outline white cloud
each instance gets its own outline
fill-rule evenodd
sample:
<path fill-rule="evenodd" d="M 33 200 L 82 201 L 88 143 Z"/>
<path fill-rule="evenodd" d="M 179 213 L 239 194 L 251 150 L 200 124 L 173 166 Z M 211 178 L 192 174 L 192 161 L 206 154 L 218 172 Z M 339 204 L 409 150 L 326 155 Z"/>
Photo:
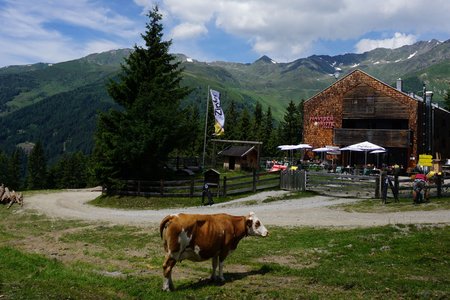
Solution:
<path fill-rule="evenodd" d="M 5 0 L 0 6 L 0 38 L 2 47 L 0 47 L 0 66 L 7 65 L 40 62 L 58 62 L 81 57 L 91 50 L 108 50 L 107 46 L 132 46 L 124 41 L 137 38 L 141 30 L 136 21 L 115 12 L 100 3 L 87 0 L 69 1 L 61 1 Z M 83 36 L 80 32 L 88 35 Z"/>
<path fill-rule="evenodd" d="M 431 38 L 447 39 L 450 34 L 450 23 L 448 19 L 450 0 L 364 0 L 298 0 L 294 1 L 288 0 L 141 0 L 127 1 L 89 0 L 66 1 L 36 0 L 0 0 L 0 66 L 13 63 L 41 61 L 56 62 L 66 58 L 77 58 L 91 50 L 98 51 L 111 47 L 128 47 L 143 41 L 140 37 L 147 19 L 143 17 L 155 4 L 159 6 L 165 30 L 173 40 L 173 49 L 186 50 L 186 54 L 201 60 L 211 58 L 222 59 L 220 51 L 234 51 L 220 45 L 220 38 L 211 38 L 207 35 L 226 33 L 228 40 L 248 47 L 256 56 L 265 54 L 278 61 L 290 61 L 315 53 L 317 45 L 330 48 L 334 42 L 345 42 L 347 47 L 357 45 L 357 51 L 366 51 L 375 47 L 396 47 L 419 40 L 427 40 Z M 204 44 L 209 39 L 218 44 L 215 50 L 215 43 Z M 248 49 L 235 49 L 249 53 Z M 194 54 L 203 55 L 198 58 Z"/>
<path fill-rule="evenodd" d="M 186 23 L 182 23 L 173 28 L 171 32 L 171 37 L 174 39 L 188 39 L 202 35 L 207 33 L 207 29 L 204 25 L 198 24 Z"/>
<path fill-rule="evenodd" d="M 375 39 L 362 39 L 357 43 L 355 48 L 357 53 L 361 53 L 369 51 L 378 48 L 384 48 L 393 49 L 398 48 L 405 45 L 409 45 L 415 43 L 417 40 L 416 36 L 411 34 L 409 35 L 396 32 L 392 38 L 381 39 L 377 40 Z"/>
<path fill-rule="evenodd" d="M 299 0 L 295 1 L 287 0 L 220 0 L 214 1 L 204 0 L 181 1 L 177 0 L 162 0 L 163 6 L 172 22 L 196 24 L 206 26 L 209 32 L 213 32 L 209 26 L 214 26 L 230 35 L 247 40 L 255 53 L 266 54 L 275 59 L 280 61 L 299 58 L 300 55 L 310 55 L 314 45 L 321 41 L 351 41 L 355 44 L 362 36 L 372 33 L 375 37 L 372 42 L 368 40 L 360 44 L 361 48 L 379 39 L 380 45 L 392 47 L 410 42 L 428 33 L 443 32 L 450 35 L 450 24 L 447 20 L 450 9 L 450 1 L 442 0 L 429 1 L 425 0 L 391 0 L 387 1 L 371 0 L 362 1 L 358 0 L 337 0 L 333 1 L 321 0 Z M 385 38 L 386 33 L 391 35 L 395 32 L 401 32 L 400 36 Z M 174 40 L 175 45 L 179 42 Z"/>

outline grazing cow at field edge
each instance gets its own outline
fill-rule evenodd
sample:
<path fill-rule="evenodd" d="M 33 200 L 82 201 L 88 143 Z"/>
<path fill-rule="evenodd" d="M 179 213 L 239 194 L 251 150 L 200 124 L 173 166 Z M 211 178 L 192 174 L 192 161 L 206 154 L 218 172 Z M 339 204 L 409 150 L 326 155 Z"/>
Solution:
<path fill-rule="evenodd" d="M 164 247 L 166 255 L 163 265 L 164 281 L 163 286 L 163 290 L 168 291 L 173 290 L 173 285 L 171 275 L 172 270 L 178 260 L 188 259 L 192 261 L 203 261 L 212 258 L 212 271 L 211 280 L 217 280 L 216 273 L 217 266 L 219 266 L 219 279 L 224 282 L 223 271 L 223 263 L 226 257 L 235 249 L 242 238 L 249 235 L 267 237 L 268 231 L 252 211 L 248 216 L 233 216 L 226 214 L 175 214 L 165 217 L 160 224 L 160 233 L 164 243 Z"/>

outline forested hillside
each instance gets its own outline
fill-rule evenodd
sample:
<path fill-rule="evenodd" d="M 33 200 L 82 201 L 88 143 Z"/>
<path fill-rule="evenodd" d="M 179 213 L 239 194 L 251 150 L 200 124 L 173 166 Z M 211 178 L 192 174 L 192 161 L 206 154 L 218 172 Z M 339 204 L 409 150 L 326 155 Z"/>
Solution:
<path fill-rule="evenodd" d="M 348 54 L 335 56 L 317 55 L 287 63 L 277 63 L 265 55 L 253 63 L 246 64 L 227 62 L 200 62 L 181 55 L 177 56 L 184 68 L 183 84 L 192 88 L 192 93 L 181 103 L 185 107 L 195 107 L 199 116 L 204 116 L 205 112 L 208 85 L 222 93 L 222 104 L 226 114 L 232 102 L 237 115 L 244 111 L 252 112 L 257 104 L 261 104 L 263 112 L 270 107 L 272 115 L 276 121 L 282 121 L 288 105 L 291 101 L 297 104 L 325 88 L 344 75 L 358 68 L 391 85 L 400 77 L 404 79 L 406 91 L 421 93 L 424 82 L 429 90 L 434 90 L 434 102 L 442 103 L 445 93 L 449 89 L 450 75 L 450 41 L 442 42 L 434 40 L 394 49 L 377 49 L 361 54 Z M 93 54 L 77 60 L 55 64 L 39 63 L 34 65 L 5 67 L 0 69 L 0 150 L 9 153 L 20 143 L 41 141 L 50 162 L 53 161 L 63 153 L 81 151 L 88 154 L 92 151 L 97 112 L 107 110 L 115 105 L 106 92 L 105 84 L 117 75 L 124 57 L 129 55 L 131 49 L 121 49 L 98 54 Z M 200 117 L 198 122 L 203 122 L 204 117 Z"/>

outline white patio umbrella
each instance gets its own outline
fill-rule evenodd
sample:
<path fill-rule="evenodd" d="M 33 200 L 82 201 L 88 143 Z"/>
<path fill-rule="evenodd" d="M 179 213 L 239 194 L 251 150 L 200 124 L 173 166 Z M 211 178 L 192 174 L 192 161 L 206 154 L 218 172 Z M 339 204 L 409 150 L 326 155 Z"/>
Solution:
<path fill-rule="evenodd" d="M 379 155 L 380 153 L 384 153 L 387 151 L 385 150 L 374 150 L 369 153 L 371 154 L 376 154 L 377 156 L 377 168 L 379 165 Z"/>
<path fill-rule="evenodd" d="M 351 148 L 351 150 L 348 146 L 346 147 L 340 148 L 340 151 L 350 151 L 349 156 L 349 166 L 351 166 L 351 152 L 353 151 L 357 152 L 361 152 L 363 150 L 359 150 Z"/>
<path fill-rule="evenodd" d="M 326 152 L 328 154 L 336 155 L 340 154 L 339 149 L 339 147 L 335 146 L 327 146 L 323 147 L 312 149 L 313 152 L 317 152 L 321 153 L 322 158 L 323 160 L 323 153 Z"/>
<path fill-rule="evenodd" d="M 281 150 L 288 150 L 305 149 L 310 149 L 313 147 L 308 144 L 299 144 L 297 145 L 281 145 L 276 147 L 280 149 Z"/>
<path fill-rule="evenodd" d="M 290 155 L 290 160 L 292 163 L 293 151 L 293 150 L 304 149 L 311 149 L 312 147 L 311 145 L 307 144 L 300 144 L 296 145 L 283 145 L 277 146 L 278 149 L 284 151 L 289 151 Z"/>
<path fill-rule="evenodd" d="M 340 149 L 341 150 L 360 151 L 364 151 L 365 153 L 365 166 L 367 163 L 367 152 L 378 150 L 385 150 L 383 151 L 387 150 L 381 146 L 368 142 L 369 141 L 366 141 L 359 143 L 348 146 Z"/>

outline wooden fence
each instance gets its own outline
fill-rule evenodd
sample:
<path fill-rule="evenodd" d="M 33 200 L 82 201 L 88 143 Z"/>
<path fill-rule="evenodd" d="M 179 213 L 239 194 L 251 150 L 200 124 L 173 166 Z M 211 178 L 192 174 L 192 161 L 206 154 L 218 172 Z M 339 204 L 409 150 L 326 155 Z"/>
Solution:
<path fill-rule="evenodd" d="M 410 178 L 393 176 L 380 177 L 380 197 L 384 202 L 388 198 L 393 198 L 395 202 L 400 197 L 412 197 L 412 189 L 413 183 Z M 428 189 L 430 197 L 435 197 L 450 196 L 450 176 L 449 174 L 440 176 L 435 177 L 435 180 L 428 184 Z"/>
<path fill-rule="evenodd" d="M 377 198 L 379 194 L 377 192 L 379 185 L 378 176 L 360 175 L 341 174 L 335 173 L 319 172 L 307 171 L 306 190 L 315 191 L 319 193 L 341 197 L 373 198 Z"/>
<path fill-rule="evenodd" d="M 280 188 L 292 191 L 303 191 L 307 190 L 317 192 L 321 194 L 331 195 L 341 197 L 375 198 L 380 199 L 386 202 L 387 198 L 392 198 L 396 200 L 400 197 L 411 197 L 413 183 L 410 178 L 406 177 L 391 176 L 386 174 L 368 175 L 354 175 L 339 173 L 329 173 L 322 171 L 286 170 L 281 172 L 280 179 Z M 440 197 L 450 195 L 450 175 L 438 177 L 433 183 L 428 184 L 430 196 Z"/>
<path fill-rule="evenodd" d="M 188 180 L 168 181 L 163 180 L 157 181 L 129 180 L 122 181 L 122 187 L 109 191 L 108 194 L 154 197 L 201 197 L 203 191 L 204 179 L 192 179 Z M 220 180 L 218 184 L 213 184 L 209 183 L 210 191 L 216 196 L 223 196 L 251 192 L 255 192 L 266 189 L 275 188 L 279 188 L 280 184 L 280 176 L 279 172 L 260 172 L 262 173 L 253 172 L 252 174 L 240 176 L 223 176 Z"/>
<path fill-rule="evenodd" d="M 411 198 L 412 190 L 412 180 L 406 177 L 375 175 L 354 175 L 338 173 L 329 173 L 321 171 L 286 170 L 281 172 L 263 172 L 240 176 L 222 176 L 217 184 L 210 184 L 210 190 L 214 196 L 225 196 L 276 188 L 294 191 L 315 191 L 321 194 L 331 195 L 339 197 L 349 197 L 381 199 L 385 202 L 388 198 L 398 199 L 398 197 Z M 189 180 L 167 181 L 151 181 L 131 180 L 123 181 L 123 187 L 109 192 L 111 194 L 157 197 L 202 197 L 204 179 L 191 179 Z M 430 197 L 450 196 L 450 175 L 438 178 L 436 182 L 429 185 Z"/>

